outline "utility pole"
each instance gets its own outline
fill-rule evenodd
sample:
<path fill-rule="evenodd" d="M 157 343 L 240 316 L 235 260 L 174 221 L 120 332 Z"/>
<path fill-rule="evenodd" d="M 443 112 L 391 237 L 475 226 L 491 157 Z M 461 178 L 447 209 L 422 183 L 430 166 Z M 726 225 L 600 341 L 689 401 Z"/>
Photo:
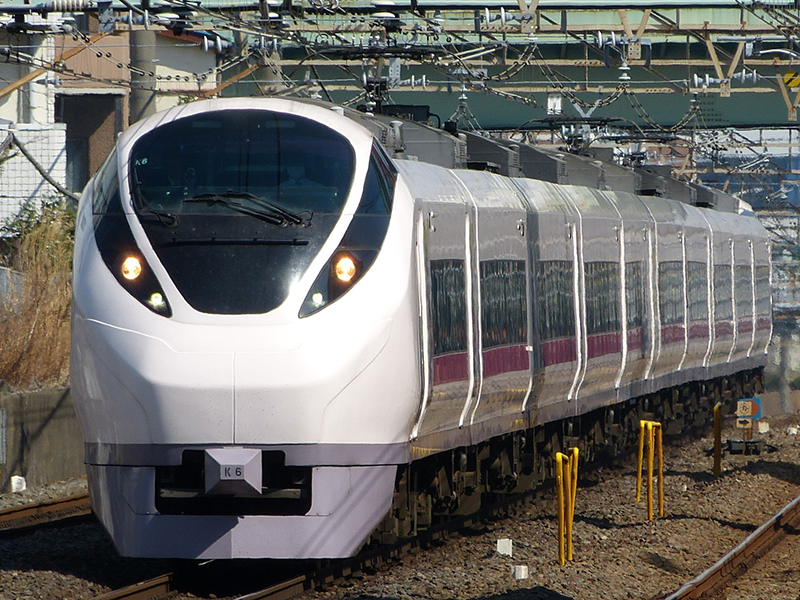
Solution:
<path fill-rule="evenodd" d="M 155 73 L 156 65 L 156 36 L 154 31 L 146 29 L 133 29 L 130 33 L 130 57 L 132 69 L 131 78 L 130 109 L 130 125 L 153 114 L 157 111 L 156 102 L 156 76 L 149 73 Z"/>

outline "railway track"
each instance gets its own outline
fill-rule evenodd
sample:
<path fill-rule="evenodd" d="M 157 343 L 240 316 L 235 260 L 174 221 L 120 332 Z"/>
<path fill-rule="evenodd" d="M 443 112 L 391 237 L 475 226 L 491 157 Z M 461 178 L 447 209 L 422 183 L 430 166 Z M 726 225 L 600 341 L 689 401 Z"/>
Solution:
<path fill-rule="evenodd" d="M 532 491 L 498 503 L 477 514 L 458 518 L 424 532 L 417 537 L 365 552 L 351 559 L 334 561 L 320 568 L 310 569 L 305 573 L 293 576 L 256 591 L 237 596 L 235 600 L 286 600 L 308 590 L 324 585 L 330 585 L 359 572 L 373 569 L 394 561 L 418 548 L 427 546 L 445 538 L 460 529 L 473 527 L 486 520 L 504 513 L 528 501 L 538 492 Z M 800 523 L 800 496 L 767 521 L 715 564 L 700 575 L 663 600 L 687 600 L 708 597 L 719 592 L 751 567 L 777 544 L 785 534 L 795 532 Z M 94 600 L 159 600 L 167 598 L 177 593 L 176 578 L 173 574 L 166 574 L 159 577 L 99 596 Z"/>
<path fill-rule="evenodd" d="M 15 535 L 36 527 L 70 519 L 91 517 L 91 506 L 88 494 L 84 493 L 60 499 L 47 501 L 40 503 L 8 508 L 0 511 L 0 535 Z"/>
<path fill-rule="evenodd" d="M 800 520 L 800 496 L 790 503 L 751 534 L 742 542 L 708 569 L 684 585 L 678 590 L 664 599 L 667 600 L 690 600 L 709 597 L 719 592 L 743 574 L 756 562 L 770 551 L 788 533 L 795 533 Z"/>
<path fill-rule="evenodd" d="M 397 560 L 413 551 L 444 539 L 461 529 L 473 527 L 486 520 L 496 517 L 522 505 L 552 486 L 546 486 L 507 498 L 473 515 L 458 517 L 424 531 L 415 537 L 402 540 L 396 543 L 368 550 L 352 558 L 325 562 L 323 566 L 314 568 L 246 594 L 235 596 L 237 600 L 286 600 L 306 591 L 320 586 L 333 584 L 359 572 L 374 569 Z M 172 572 L 158 577 L 98 596 L 94 600 L 162 600 L 173 596 L 177 592 L 179 576 Z M 259 587 L 254 581 L 253 589 Z"/>

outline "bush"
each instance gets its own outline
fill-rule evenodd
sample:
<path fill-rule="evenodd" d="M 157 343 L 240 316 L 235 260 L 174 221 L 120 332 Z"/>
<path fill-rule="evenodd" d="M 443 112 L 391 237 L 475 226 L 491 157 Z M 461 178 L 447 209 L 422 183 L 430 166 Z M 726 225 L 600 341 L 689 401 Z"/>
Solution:
<path fill-rule="evenodd" d="M 0 337 L 3 341 L 3 350 L 0 354 L 0 380 L 5 380 L 17 389 L 35 388 L 47 385 L 67 385 L 69 378 L 70 318 L 71 302 L 71 264 L 75 224 L 74 213 L 67 208 L 66 201 L 48 200 L 35 210 L 30 202 L 23 207 L 18 215 L 2 228 L 4 235 L 4 263 L 22 274 L 22 284 L 11 290 L 5 298 L 0 298 Z"/>

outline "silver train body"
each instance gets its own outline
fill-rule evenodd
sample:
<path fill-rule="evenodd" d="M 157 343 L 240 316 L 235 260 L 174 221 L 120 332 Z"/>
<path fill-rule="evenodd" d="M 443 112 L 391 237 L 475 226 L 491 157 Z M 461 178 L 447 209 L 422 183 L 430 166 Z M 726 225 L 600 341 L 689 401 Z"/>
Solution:
<path fill-rule="evenodd" d="M 193 103 L 160 113 L 130 128 L 84 192 L 78 212 L 74 266 L 72 389 L 83 433 L 93 508 L 122 555 L 203 559 L 254 557 L 292 558 L 341 557 L 354 554 L 390 509 L 398 468 L 419 459 L 689 382 L 707 380 L 764 366 L 771 333 L 770 254 L 767 234 L 755 218 L 699 208 L 679 202 L 390 158 L 368 127 L 330 107 L 283 99 L 228 99 Z"/>

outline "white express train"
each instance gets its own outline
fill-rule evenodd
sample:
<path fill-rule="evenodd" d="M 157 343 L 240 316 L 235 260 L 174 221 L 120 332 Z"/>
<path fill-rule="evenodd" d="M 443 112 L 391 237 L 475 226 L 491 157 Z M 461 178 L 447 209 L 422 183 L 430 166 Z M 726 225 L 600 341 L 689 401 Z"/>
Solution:
<path fill-rule="evenodd" d="M 587 456 L 631 441 L 643 414 L 678 428 L 702 421 L 711 403 L 745 393 L 758 382 L 771 334 L 770 253 L 767 234 L 756 219 L 659 198 L 554 183 L 394 158 L 384 142 L 401 138 L 400 124 L 335 107 L 286 99 L 225 99 L 191 103 L 158 114 L 129 128 L 84 192 L 78 213 L 74 262 L 72 390 L 83 432 L 93 508 L 122 555 L 191 558 L 302 558 L 351 556 L 371 537 L 384 541 L 407 535 L 447 515 L 473 511 L 483 498 L 535 485 L 550 473 L 552 453 L 568 443 L 579 443 Z M 464 139 L 416 126 L 455 145 L 441 155 L 456 161 Z"/>

